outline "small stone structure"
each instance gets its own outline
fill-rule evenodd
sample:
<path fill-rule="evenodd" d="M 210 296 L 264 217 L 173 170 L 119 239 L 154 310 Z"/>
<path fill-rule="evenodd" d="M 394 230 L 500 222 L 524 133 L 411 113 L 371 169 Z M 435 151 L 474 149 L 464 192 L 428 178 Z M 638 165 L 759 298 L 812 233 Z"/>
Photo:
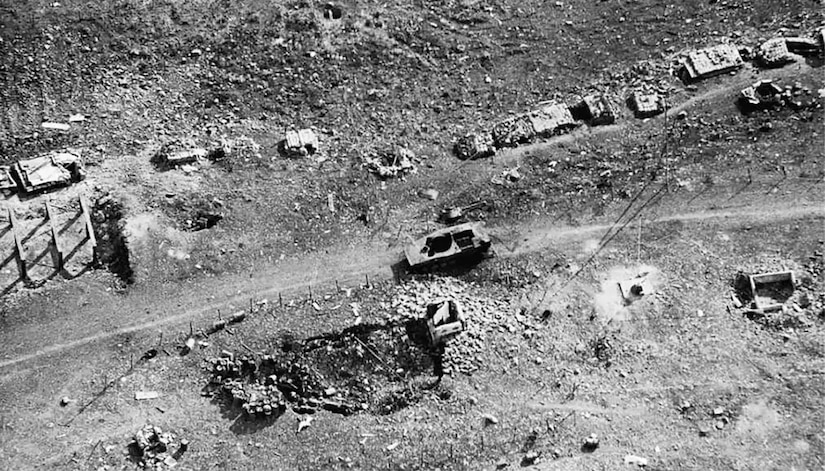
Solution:
<path fill-rule="evenodd" d="M 283 150 L 288 156 L 301 157 L 313 154 L 319 150 L 319 141 L 315 132 L 310 129 L 301 129 L 296 131 L 294 130 L 288 131 L 283 142 Z"/>
<path fill-rule="evenodd" d="M 766 311 L 781 310 L 786 300 L 792 296 L 796 285 L 794 274 L 792 271 L 782 271 L 776 272 L 752 275 L 748 277 L 753 298 L 754 306 L 757 310 Z"/>

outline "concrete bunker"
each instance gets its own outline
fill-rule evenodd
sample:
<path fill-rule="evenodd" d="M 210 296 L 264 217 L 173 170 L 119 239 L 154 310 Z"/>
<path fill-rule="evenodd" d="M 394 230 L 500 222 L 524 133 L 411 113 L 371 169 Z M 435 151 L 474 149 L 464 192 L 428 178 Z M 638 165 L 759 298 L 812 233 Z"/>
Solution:
<path fill-rule="evenodd" d="M 766 311 L 771 311 L 780 310 L 788 299 L 793 295 L 795 288 L 795 279 L 793 271 L 783 271 L 750 275 L 749 274 L 748 279 L 754 306 L 757 310 Z"/>

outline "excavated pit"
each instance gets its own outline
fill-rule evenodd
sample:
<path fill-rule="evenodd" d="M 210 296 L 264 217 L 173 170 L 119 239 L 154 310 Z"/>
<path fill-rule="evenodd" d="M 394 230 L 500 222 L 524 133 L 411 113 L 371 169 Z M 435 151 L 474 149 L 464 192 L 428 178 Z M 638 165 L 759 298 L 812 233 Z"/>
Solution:
<path fill-rule="evenodd" d="M 130 254 L 125 233 L 125 216 L 123 204 L 110 197 L 106 196 L 99 199 L 94 203 L 94 208 L 92 212 L 93 225 L 98 239 L 97 257 L 99 263 L 113 273 L 125 284 L 132 284 L 135 280 L 135 275 L 130 260 Z"/>

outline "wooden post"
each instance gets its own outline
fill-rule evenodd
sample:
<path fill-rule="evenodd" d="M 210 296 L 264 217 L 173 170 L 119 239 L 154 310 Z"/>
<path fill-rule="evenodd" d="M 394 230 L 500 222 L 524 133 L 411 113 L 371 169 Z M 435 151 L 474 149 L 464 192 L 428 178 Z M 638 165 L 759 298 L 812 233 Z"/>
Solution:
<path fill-rule="evenodd" d="M 84 196 L 80 196 L 79 199 L 81 210 L 81 212 L 84 224 L 86 236 L 85 240 L 89 240 L 92 248 L 93 264 L 97 264 L 98 259 L 97 242 L 94 232 L 94 229 L 91 220 L 91 212 L 87 201 Z"/>
<path fill-rule="evenodd" d="M 54 246 L 57 256 L 57 271 L 62 270 L 64 265 L 64 253 L 63 248 L 60 242 L 58 231 L 51 206 L 48 200 L 45 203 L 46 217 L 49 223 L 53 246 Z"/>
<path fill-rule="evenodd" d="M 17 260 L 20 276 L 23 281 L 28 281 L 29 279 L 28 275 L 26 253 L 22 244 L 22 240 L 18 231 L 19 226 L 15 216 L 11 208 L 7 208 L 9 222 L 15 245 L 15 255 Z"/>

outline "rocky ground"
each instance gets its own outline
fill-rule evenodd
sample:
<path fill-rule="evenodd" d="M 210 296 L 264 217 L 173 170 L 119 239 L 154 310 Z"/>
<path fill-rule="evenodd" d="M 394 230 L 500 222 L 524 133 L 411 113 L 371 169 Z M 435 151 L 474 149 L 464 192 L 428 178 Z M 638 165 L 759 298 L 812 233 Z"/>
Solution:
<path fill-rule="evenodd" d="M 634 469 L 820 469 L 825 461 L 822 432 L 823 282 L 823 130 L 821 57 L 798 57 L 783 68 L 765 69 L 749 62 L 739 71 L 687 85 L 673 75 L 684 51 L 728 41 L 751 49 L 774 36 L 811 36 L 825 21 L 818 1 L 701 1 L 417 2 L 280 2 L 195 0 L 158 2 L 123 2 L 28 2 L 0 5 L 0 160 L 7 164 L 47 150 L 71 148 L 83 155 L 88 172 L 84 182 L 37 197 L 10 195 L 5 202 L 25 224 L 28 249 L 42 256 L 34 284 L 15 283 L 13 257 L 4 255 L 0 341 L 0 460 L 4 468 L 111 469 L 174 465 L 179 469 Z M 571 103 L 588 92 L 604 93 L 618 104 L 618 121 L 499 152 L 487 160 L 460 161 L 451 153 L 455 138 L 552 99 Z M 440 211 L 480 200 L 487 203 L 467 217 L 487 223 L 495 255 L 470 269 L 408 277 L 398 263 L 407 242 L 441 226 Z M 102 256 L 94 270 L 82 246 L 65 274 L 48 265 L 42 202 L 53 201 L 69 245 L 78 245 L 82 232 L 73 218 L 79 194 L 90 198 Z M 445 296 L 462 302 L 468 315 L 467 329 L 439 352 L 422 344 L 414 326 L 428 303 Z M 736 275 L 791 269 L 798 283 L 780 312 L 754 313 Z M 747 114 L 735 105 L 740 89 L 768 77 L 789 88 L 785 105 Z M 633 90 L 661 93 L 669 104 L 666 116 L 638 121 L 622 101 Z M 320 136 L 320 150 L 305 158 L 286 157 L 278 148 L 286 130 L 310 127 Z M 171 145 L 205 148 L 206 156 L 194 164 L 166 167 L 156 157 Z M 629 305 L 618 292 L 618 282 L 648 272 L 653 290 Z M 375 175 L 376 162 L 399 165 L 396 174 Z M 41 122 L 70 123 L 69 131 L 44 129 Z"/>

